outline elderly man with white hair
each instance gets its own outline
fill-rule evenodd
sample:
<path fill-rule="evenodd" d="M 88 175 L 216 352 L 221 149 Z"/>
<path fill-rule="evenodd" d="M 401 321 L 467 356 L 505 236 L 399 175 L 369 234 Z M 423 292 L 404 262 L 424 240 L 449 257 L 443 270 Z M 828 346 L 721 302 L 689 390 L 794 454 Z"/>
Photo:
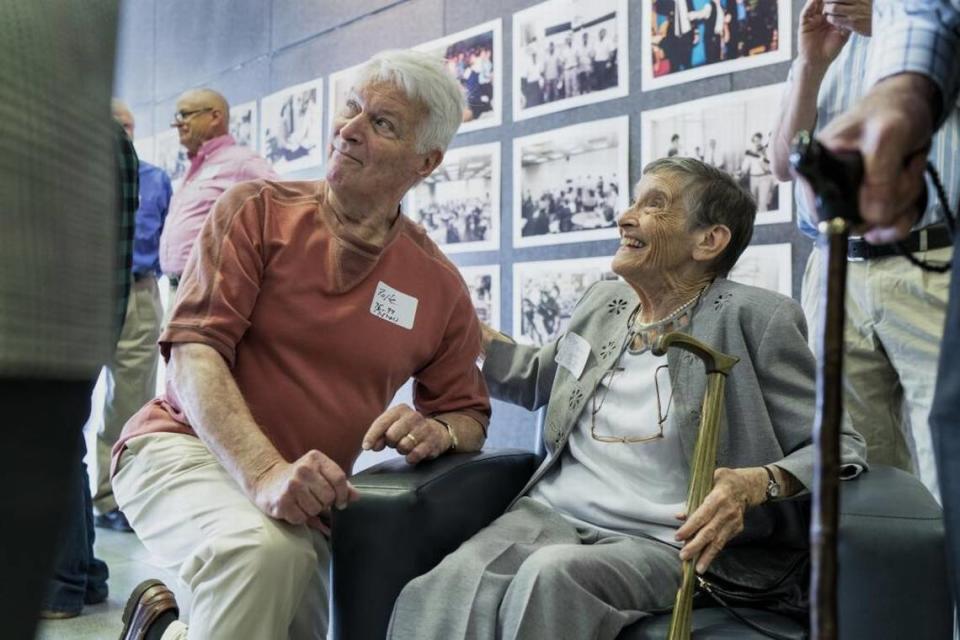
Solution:
<path fill-rule="evenodd" d="M 399 208 L 403 195 L 438 166 L 460 123 L 464 104 L 459 85 L 438 60 L 418 52 L 392 51 L 379 54 L 366 63 L 333 124 L 326 180 L 306 182 L 253 181 L 231 188 L 216 203 L 187 265 L 175 310 L 159 344 L 170 365 L 167 394 L 145 406 L 126 426 L 115 450 L 114 494 L 146 548 L 174 569 L 192 596 L 189 630 L 180 620 L 172 591 L 155 579 L 136 587 L 124 612 L 123 638 L 325 638 L 328 624 L 329 510 L 346 508 L 358 496 L 347 477 L 360 450 L 393 447 L 412 464 L 453 450 L 474 451 L 483 444 L 490 411 L 487 391 L 475 362 L 481 348 L 481 332 L 466 287 L 453 264 Z M 412 375 L 415 409 L 401 405 L 385 411 L 394 394 Z"/>

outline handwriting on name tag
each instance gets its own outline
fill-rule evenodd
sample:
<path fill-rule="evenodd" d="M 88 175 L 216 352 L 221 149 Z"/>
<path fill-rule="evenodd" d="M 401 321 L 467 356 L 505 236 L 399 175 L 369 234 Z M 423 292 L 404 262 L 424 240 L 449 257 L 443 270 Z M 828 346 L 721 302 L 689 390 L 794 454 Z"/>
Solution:
<path fill-rule="evenodd" d="M 381 319 L 407 329 L 412 329 L 416 313 L 418 302 L 417 298 L 399 291 L 380 281 L 375 291 L 370 309 L 371 314 Z"/>

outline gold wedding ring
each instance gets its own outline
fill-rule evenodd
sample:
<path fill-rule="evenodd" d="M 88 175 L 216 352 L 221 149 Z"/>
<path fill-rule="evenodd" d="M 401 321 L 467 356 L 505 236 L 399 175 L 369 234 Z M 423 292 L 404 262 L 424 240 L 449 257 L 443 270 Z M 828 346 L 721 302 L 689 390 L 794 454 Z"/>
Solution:
<path fill-rule="evenodd" d="M 415 436 L 411 433 L 409 433 L 404 437 L 409 438 L 413 441 L 415 445 L 417 444 L 417 440 Z"/>

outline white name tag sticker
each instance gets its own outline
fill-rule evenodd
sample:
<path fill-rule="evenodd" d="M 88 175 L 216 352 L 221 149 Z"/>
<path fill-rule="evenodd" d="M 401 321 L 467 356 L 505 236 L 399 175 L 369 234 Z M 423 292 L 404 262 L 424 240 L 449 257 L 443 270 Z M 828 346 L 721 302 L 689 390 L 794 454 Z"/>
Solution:
<path fill-rule="evenodd" d="M 199 180 L 208 180 L 214 178 L 218 174 L 220 170 L 222 165 L 218 164 L 209 166 L 203 168 L 199 174 L 196 179 Z"/>
<path fill-rule="evenodd" d="M 377 286 L 370 309 L 370 313 L 379 318 L 409 330 L 413 328 L 418 302 L 417 298 L 401 292 L 380 281 Z"/>
<path fill-rule="evenodd" d="M 580 378 L 591 351 L 589 342 L 575 333 L 569 332 L 559 341 L 555 362 L 568 370 L 576 379 Z"/>

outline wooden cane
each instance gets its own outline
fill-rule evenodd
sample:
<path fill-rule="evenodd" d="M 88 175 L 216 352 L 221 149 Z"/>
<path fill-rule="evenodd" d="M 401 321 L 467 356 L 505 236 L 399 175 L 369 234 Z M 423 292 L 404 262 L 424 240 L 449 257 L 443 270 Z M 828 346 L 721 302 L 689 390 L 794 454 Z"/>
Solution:
<path fill-rule="evenodd" d="M 795 138 L 790 160 L 795 171 L 805 178 L 814 192 L 819 225 L 818 245 L 824 252 L 821 286 L 826 298 L 818 322 L 816 343 L 819 366 L 817 378 L 817 409 L 813 432 L 815 455 L 812 494 L 811 531 L 810 626 L 811 640 L 835 640 L 838 635 L 837 586 L 837 537 L 839 514 L 840 439 L 843 414 L 843 363 L 847 250 L 851 224 L 860 222 L 857 194 L 863 173 L 862 158 L 856 153 L 832 153 L 803 131 Z"/>
<path fill-rule="evenodd" d="M 713 487 L 713 478 L 715 469 L 726 377 L 739 358 L 719 352 L 687 334 L 680 332 L 672 332 L 659 337 L 652 348 L 652 354 L 659 356 L 664 355 L 669 347 L 675 347 L 692 353 L 704 361 L 707 377 L 707 385 L 704 397 L 699 429 L 693 457 L 687 503 L 688 513 L 693 513 L 702 503 Z M 696 583 L 695 564 L 698 558 L 694 557 L 682 563 L 682 581 L 676 597 L 668 635 L 668 640 L 689 640 L 692 628 L 692 601 Z"/>

